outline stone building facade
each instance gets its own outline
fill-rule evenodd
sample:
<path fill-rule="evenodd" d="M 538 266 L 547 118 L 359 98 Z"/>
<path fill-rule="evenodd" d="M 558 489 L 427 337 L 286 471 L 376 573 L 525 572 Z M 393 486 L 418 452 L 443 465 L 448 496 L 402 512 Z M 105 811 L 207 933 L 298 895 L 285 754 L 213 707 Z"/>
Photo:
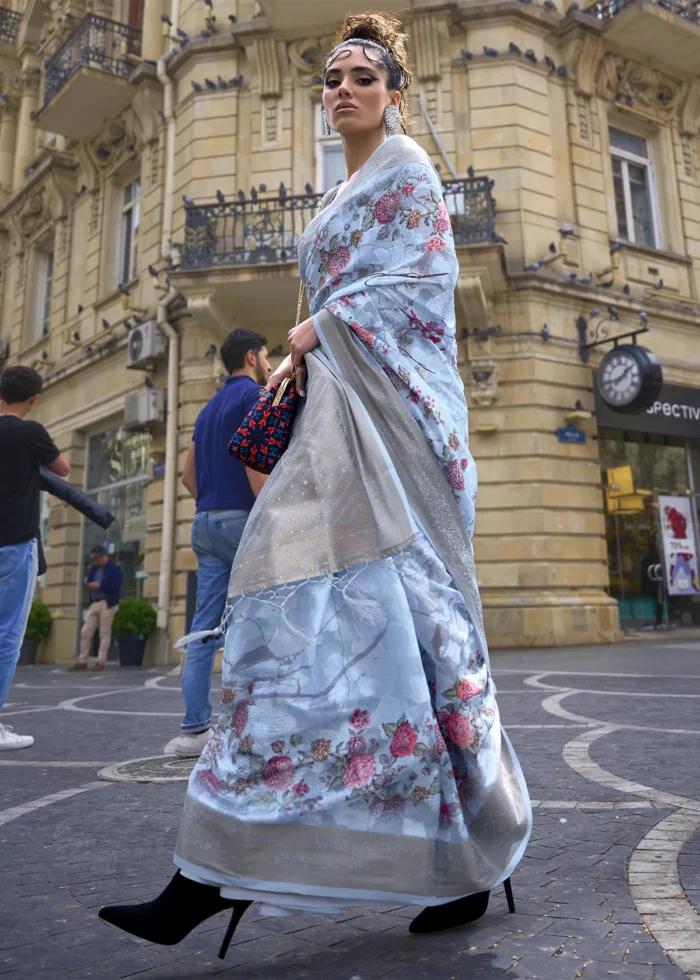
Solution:
<path fill-rule="evenodd" d="M 195 560 L 188 541 L 194 507 L 179 480 L 197 412 L 220 384 L 219 344 L 235 325 L 261 330 L 278 358 L 284 353 L 298 285 L 294 243 L 323 191 L 344 176 L 338 138 L 323 136 L 319 118 L 323 56 L 347 8 L 363 9 L 353 0 L 7 0 L 0 10 L 0 354 L 5 364 L 26 363 L 41 370 L 46 385 L 36 414 L 71 461 L 71 477 L 114 509 L 119 519 L 105 537 L 64 506 L 47 499 L 42 529 L 50 567 L 40 588 L 55 617 L 42 659 L 61 662 L 73 657 L 82 611 L 85 554 L 96 540 L 114 544 L 130 590 L 157 603 L 160 623 L 147 653 L 152 663 L 174 662 L 172 642 L 185 628 Z M 605 347 L 580 353 L 593 331 L 630 332 L 648 312 L 646 343 L 661 359 L 666 382 L 691 393 L 700 386 L 700 4 L 665 0 L 603 0 L 566 12 L 561 0 L 405 0 L 405 5 L 375 0 L 374 8 L 398 10 L 410 36 L 414 76 L 410 131 L 440 168 L 460 259 L 457 311 L 460 363 L 470 408 L 471 446 L 481 475 L 475 544 L 488 633 L 494 648 L 611 641 L 619 635 L 618 587 L 640 556 L 632 553 L 624 573 L 604 508 L 601 467 L 629 459 L 663 491 L 671 471 L 680 492 L 691 492 L 698 463 L 694 431 L 648 436 L 643 427 L 598 424 L 592 372 Z M 587 435 L 585 443 L 558 441 L 568 422 Z M 607 324 L 590 312 L 611 305 L 620 317 Z"/>

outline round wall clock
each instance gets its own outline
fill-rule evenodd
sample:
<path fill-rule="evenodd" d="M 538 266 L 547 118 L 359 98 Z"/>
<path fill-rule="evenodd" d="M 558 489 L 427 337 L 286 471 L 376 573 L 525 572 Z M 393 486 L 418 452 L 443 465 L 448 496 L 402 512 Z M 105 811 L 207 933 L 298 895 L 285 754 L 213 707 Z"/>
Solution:
<path fill-rule="evenodd" d="M 650 407 L 659 395 L 663 381 L 660 363 L 654 354 L 644 347 L 634 344 L 617 345 L 604 356 L 597 371 L 596 382 L 599 393 L 607 405 L 615 411 L 629 413 L 639 413 Z"/>

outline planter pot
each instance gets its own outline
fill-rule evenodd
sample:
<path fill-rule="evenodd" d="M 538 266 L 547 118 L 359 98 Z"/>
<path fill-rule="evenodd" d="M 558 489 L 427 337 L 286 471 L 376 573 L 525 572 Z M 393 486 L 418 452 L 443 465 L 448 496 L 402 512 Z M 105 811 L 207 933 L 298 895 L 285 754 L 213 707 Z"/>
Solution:
<path fill-rule="evenodd" d="M 18 665 L 27 665 L 35 663 L 38 646 L 40 641 L 40 637 L 25 637 L 22 643 L 19 656 Z"/>
<path fill-rule="evenodd" d="M 120 665 L 126 667 L 137 666 L 141 666 L 143 659 L 146 645 L 147 637 L 139 635 L 123 636 L 118 638 Z"/>

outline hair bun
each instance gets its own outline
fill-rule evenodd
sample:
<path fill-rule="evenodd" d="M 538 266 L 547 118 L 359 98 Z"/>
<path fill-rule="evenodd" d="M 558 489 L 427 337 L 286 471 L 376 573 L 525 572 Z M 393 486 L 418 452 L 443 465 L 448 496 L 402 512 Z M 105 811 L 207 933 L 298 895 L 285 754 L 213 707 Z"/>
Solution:
<path fill-rule="evenodd" d="M 335 44 L 340 44 L 354 39 L 375 42 L 390 51 L 399 66 L 408 69 L 408 57 L 406 45 L 408 35 L 401 31 L 401 23 L 398 17 L 392 14 L 370 10 L 356 14 L 347 14 L 342 28 Z"/>

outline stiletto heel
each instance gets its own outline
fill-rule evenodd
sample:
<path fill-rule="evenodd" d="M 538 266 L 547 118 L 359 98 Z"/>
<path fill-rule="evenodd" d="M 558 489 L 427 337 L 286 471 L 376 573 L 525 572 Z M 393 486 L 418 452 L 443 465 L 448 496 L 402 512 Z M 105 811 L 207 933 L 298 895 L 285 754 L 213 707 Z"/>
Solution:
<path fill-rule="evenodd" d="M 508 878 L 503 881 L 509 912 L 511 913 L 515 913 L 515 906 L 510 878 Z"/>
<path fill-rule="evenodd" d="M 187 936 L 197 925 L 223 910 L 232 909 L 232 916 L 221 947 L 219 956 L 223 959 L 236 927 L 241 917 L 251 902 L 222 898 L 218 887 L 199 883 L 185 877 L 178 871 L 161 895 L 149 903 L 130 905 L 116 905 L 103 907 L 99 913 L 100 918 L 131 934 L 148 941 L 164 945 L 175 945 Z"/>
<path fill-rule="evenodd" d="M 250 903 L 248 902 L 237 902 L 235 907 L 233 908 L 231 918 L 218 953 L 218 958 L 224 960 L 230 943 L 242 915 Z"/>

